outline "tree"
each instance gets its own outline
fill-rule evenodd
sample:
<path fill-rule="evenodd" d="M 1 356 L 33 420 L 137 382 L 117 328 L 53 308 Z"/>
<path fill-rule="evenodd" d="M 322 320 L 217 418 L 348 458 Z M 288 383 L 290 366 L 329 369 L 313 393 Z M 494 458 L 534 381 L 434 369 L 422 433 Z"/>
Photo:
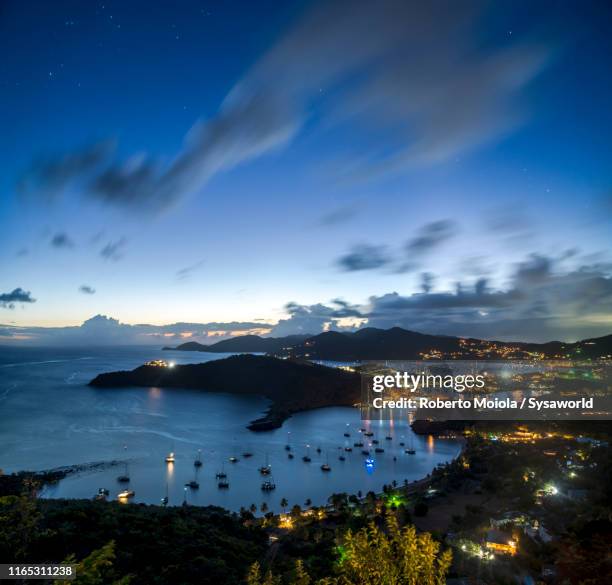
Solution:
<path fill-rule="evenodd" d="M 0 497 L 0 550 L 8 551 L 14 561 L 24 561 L 27 557 L 31 541 L 37 534 L 40 517 L 35 498 L 27 494 L 19 496 L 8 496 Z"/>
<path fill-rule="evenodd" d="M 306 507 L 310 507 L 312 504 L 312 500 L 309 498 L 307 498 L 304 504 Z"/>
<path fill-rule="evenodd" d="M 241 507 L 239 513 L 240 518 L 243 522 L 246 521 L 250 521 L 254 519 L 254 514 L 248 509 L 244 507 Z"/>
<path fill-rule="evenodd" d="M 333 493 L 328 499 L 328 501 L 335 510 L 339 512 L 343 511 L 346 507 L 348 503 L 348 497 L 346 493 Z"/>
<path fill-rule="evenodd" d="M 279 577 L 274 577 L 269 569 L 262 581 L 260 564 L 256 562 L 250 567 L 246 580 L 247 585 L 280 585 L 281 581 Z"/>
<path fill-rule="evenodd" d="M 297 560 L 291 585 L 445 585 L 447 573 L 451 565 L 452 557 L 450 549 L 440 553 L 440 544 L 434 540 L 429 533 L 417 534 L 413 525 L 400 530 L 397 520 L 394 515 L 389 513 L 386 518 L 386 530 L 379 529 L 374 523 L 354 534 L 349 530 L 345 535 L 336 576 L 330 577 L 313 582 L 305 571 L 302 561 Z M 247 585 L 276 585 L 280 582 L 268 572 L 262 582 L 259 564 L 255 563 L 251 568 L 247 577 Z"/>
<path fill-rule="evenodd" d="M 249 508 L 249 509 L 254 515 L 257 511 L 257 505 L 254 503 L 252 503 Z"/>
<path fill-rule="evenodd" d="M 400 530 L 397 520 L 393 514 L 386 514 L 386 533 L 373 523 L 354 534 L 350 531 L 346 534 L 343 547 L 345 555 L 340 567 L 339 584 L 349 583 L 353 585 L 444 585 L 446 581 L 445 576 L 450 567 L 452 556 L 450 549 L 440 553 L 440 545 L 427 533 L 417 534 L 414 526 L 407 526 Z"/>
<path fill-rule="evenodd" d="M 75 585 L 129 585 L 131 578 L 130 576 L 125 576 L 121 578 L 115 579 L 114 574 L 113 563 L 115 559 L 115 545 L 114 541 L 110 541 L 101 548 L 94 551 L 77 564 L 76 571 L 76 578 L 71 582 Z M 72 554 L 63 564 L 74 564 L 75 559 Z M 65 585 L 66 580 L 54 581 L 54 585 Z"/>
<path fill-rule="evenodd" d="M 261 585 L 261 568 L 259 562 L 254 562 L 250 567 L 246 577 L 246 581 L 247 585 Z"/>
<path fill-rule="evenodd" d="M 376 510 L 378 501 L 378 496 L 372 491 L 368 491 L 365 497 L 366 511 L 368 513 L 372 513 Z"/>
<path fill-rule="evenodd" d="M 311 579 L 305 570 L 303 565 L 303 561 L 301 559 L 297 559 L 295 569 L 295 575 L 292 581 L 292 585 L 311 585 Z"/>
<path fill-rule="evenodd" d="M 268 504 L 265 502 L 263 502 L 260 507 L 261 512 L 264 514 L 268 511 Z"/>
<path fill-rule="evenodd" d="M 280 504 L 283 514 L 285 513 L 285 510 L 288 505 L 288 502 L 286 498 L 282 498 Z"/>
<path fill-rule="evenodd" d="M 256 560 L 263 558 L 268 547 L 268 536 L 259 523 L 243 522 L 235 515 L 216 507 L 195 507 L 185 510 L 178 506 L 121 506 L 113 502 L 85 500 L 22 499 L 18 494 L 10 497 L 0 497 L 0 557 L 14 563 L 44 563 L 54 559 L 59 562 L 74 553 L 76 564 L 111 540 L 115 542 L 114 575 L 105 576 L 102 583 L 109 585 L 123 575 L 133 574 L 133 580 L 144 585 L 159 583 L 192 583 L 216 585 L 224 583 L 241 583 L 249 566 Z M 0 491 L 6 487 L 5 479 L 0 476 Z M 214 551 L 207 557 L 204 551 Z"/>

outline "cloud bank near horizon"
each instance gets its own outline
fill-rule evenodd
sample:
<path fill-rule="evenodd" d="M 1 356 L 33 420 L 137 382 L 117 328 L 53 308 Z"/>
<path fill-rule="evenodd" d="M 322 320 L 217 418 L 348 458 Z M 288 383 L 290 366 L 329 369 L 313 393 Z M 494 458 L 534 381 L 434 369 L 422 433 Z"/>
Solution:
<path fill-rule="evenodd" d="M 287 305 L 289 318 L 279 322 L 272 333 L 305 332 L 317 326 L 323 331 L 343 322 L 358 323 L 349 328 L 353 329 L 364 325 L 381 328 L 401 327 L 427 333 L 479 337 L 491 339 L 543 342 L 553 340 L 570 341 L 609 334 L 612 330 L 612 265 L 603 263 L 585 264 L 567 268 L 563 265 L 567 255 L 556 258 L 533 254 L 517 265 L 505 289 L 492 288 L 486 278 L 480 278 L 468 285 L 457 283 L 455 290 L 437 291 L 433 288 L 434 278 L 431 273 L 422 273 L 422 291 L 405 296 L 395 292 L 370 297 L 366 305 Z"/>
<path fill-rule="evenodd" d="M 341 299 L 308 305 L 291 302 L 285 306 L 286 317 L 273 324 L 260 321 L 221 323 L 177 323 L 161 326 L 145 324 L 129 325 L 100 314 L 84 322 L 81 326 L 56 328 L 0 326 L 0 341 L 7 342 L 20 340 L 33 343 L 66 345 L 73 343 L 87 343 L 93 345 L 179 342 L 189 340 L 209 342 L 247 333 L 276 336 L 296 334 L 316 334 L 327 330 L 353 331 L 365 326 L 382 328 L 399 327 L 428 333 L 523 341 L 572 341 L 612 333 L 612 265 L 603 263 L 566 265 L 575 256 L 564 254 L 557 258 L 533 254 L 516 265 L 507 286 L 502 289 L 492 287 L 487 279 L 481 277 L 468 284 L 458 283 L 454 290 L 435 290 L 435 275 L 423 272 L 421 292 L 405 295 L 395 292 L 370 297 L 366 303 L 354 304 Z M 0 297 L 6 308 L 16 302 L 32 302 L 30 293 L 17 289 Z"/>
<path fill-rule="evenodd" d="M 272 326 L 256 322 L 242 322 L 176 323 L 165 325 L 137 324 L 127 324 L 106 315 L 96 315 L 77 326 L 55 327 L 31 327 L 0 324 L 0 342 L 22 342 L 39 345 L 56 345 L 67 346 L 81 344 L 92 346 L 119 345 L 156 345 L 194 340 L 211 343 L 236 335 L 269 333 Z"/>

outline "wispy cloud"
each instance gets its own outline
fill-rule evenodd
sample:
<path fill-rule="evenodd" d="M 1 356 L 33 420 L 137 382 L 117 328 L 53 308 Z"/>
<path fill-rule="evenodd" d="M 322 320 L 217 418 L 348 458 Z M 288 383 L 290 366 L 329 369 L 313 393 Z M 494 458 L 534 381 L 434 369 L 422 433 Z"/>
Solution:
<path fill-rule="evenodd" d="M 19 182 L 17 187 L 19 192 L 26 196 L 33 193 L 53 198 L 60 194 L 66 187 L 87 177 L 108 160 L 113 151 L 114 145 L 108 141 L 86 146 L 73 152 L 62 155 L 50 156 L 35 160 Z"/>
<path fill-rule="evenodd" d="M 96 293 L 96 291 L 93 287 L 86 285 L 81 285 L 79 288 L 79 292 L 80 292 L 87 295 L 92 295 Z"/>
<path fill-rule="evenodd" d="M 54 235 L 51 240 L 51 246 L 58 249 L 68 249 L 74 247 L 74 243 L 66 233 L 62 232 Z"/>
<path fill-rule="evenodd" d="M 376 126 L 383 140 L 369 140 L 366 152 L 355 152 L 364 173 L 394 172 L 444 162 L 516 129 L 524 119 L 523 89 L 548 63 L 552 48 L 522 40 L 516 35 L 503 46 L 485 46 L 476 32 L 485 11 L 480 2 L 422 2 L 415 0 L 329 0 L 307 10 L 303 17 L 260 58 L 246 75 L 231 89 L 215 116 L 194 126 L 185 138 L 183 147 L 170 162 L 162 162 L 144 154 L 118 160 L 109 143 L 98 144 L 63 156 L 35 163 L 22 180 L 24 190 L 46 192 L 74 185 L 86 196 L 108 204 L 154 213 L 169 207 L 177 200 L 201 191 L 212 176 L 291 144 L 308 119 L 312 103 L 319 100 L 323 88 L 331 98 L 321 105 L 320 118 L 328 125 L 351 118 L 353 128 Z"/>
<path fill-rule="evenodd" d="M 421 266 L 423 260 L 426 255 L 432 252 L 456 234 L 458 230 L 456 223 L 448 219 L 444 219 L 429 223 L 420 228 L 417 234 L 404 245 L 406 258 L 397 268 L 397 273 L 408 272 L 415 270 Z"/>
<path fill-rule="evenodd" d="M 353 247 L 350 252 L 342 256 L 336 261 L 341 270 L 348 272 L 352 272 L 378 269 L 389 264 L 392 260 L 385 246 L 376 246 L 365 244 L 361 244 Z"/>
<path fill-rule="evenodd" d="M 176 275 L 176 279 L 183 280 L 188 278 L 204 264 L 204 260 L 201 260 L 193 264 L 177 270 Z"/>
<path fill-rule="evenodd" d="M 127 243 L 127 239 L 123 237 L 116 241 L 112 241 L 105 245 L 100 252 L 100 254 L 104 259 L 113 261 L 117 261 L 123 258 L 125 251 L 125 247 Z"/>
<path fill-rule="evenodd" d="M 425 225 L 420 229 L 418 234 L 412 239 L 407 242 L 406 246 L 406 250 L 409 255 L 414 254 L 420 254 L 431 251 L 445 241 L 451 238 L 456 233 L 457 229 L 456 224 L 452 221 L 447 219 L 433 222 Z"/>
<path fill-rule="evenodd" d="M 444 219 L 429 223 L 419 228 L 415 236 L 408 240 L 401 251 L 390 252 L 387 247 L 382 245 L 362 244 L 356 245 L 347 253 L 336 260 L 336 265 L 343 271 L 353 272 L 355 271 L 376 270 L 383 268 L 390 268 L 394 272 L 401 273 L 415 270 L 421 265 L 425 257 L 455 235 L 459 229 L 456 223 L 448 219 Z"/>
<path fill-rule="evenodd" d="M 327 227 L 332 227 L 346 222 L 354 218 L 358 213 L 358 206 L 354 204 L 352 205 L 346 205 L 335 209 L 323 215 L 319 220 L 320 225 Z"/>

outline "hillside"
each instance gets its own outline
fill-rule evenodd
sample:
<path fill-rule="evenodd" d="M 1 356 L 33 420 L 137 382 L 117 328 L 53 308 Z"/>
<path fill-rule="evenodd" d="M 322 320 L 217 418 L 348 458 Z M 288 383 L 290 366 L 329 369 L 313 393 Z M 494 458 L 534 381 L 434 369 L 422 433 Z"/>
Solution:
<path fill-rule="evenodd" d="M 352 333 L 330 331 L 311 337 L 287 350 L 278 351 L 279 356 L 315 359 L 344 361 L 365 360 L 465 359 L 483 360 L 492 359 L 529 359 L 535 357 L 539 359 L 572 359 L 589 358 L 594 359 L 612 355 L 612 335 L 570 343 L 566 343 L 555 341 L 542 344 L 534 343 L 492 341 L 468 338 L 424 334 L 396 327 L 388 330 L 372 328 L 365 328 Z"/>

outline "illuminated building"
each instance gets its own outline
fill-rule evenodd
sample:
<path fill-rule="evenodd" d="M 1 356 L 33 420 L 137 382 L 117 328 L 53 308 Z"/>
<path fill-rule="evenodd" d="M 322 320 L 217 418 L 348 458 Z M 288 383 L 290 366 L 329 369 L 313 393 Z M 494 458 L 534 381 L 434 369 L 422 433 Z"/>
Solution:
<path fill-rule="evenodd" d="M 515 555 L 517 551 L 517 543 L 512 536 L 499 530 L 492 529 L 487 532 L 485 543 L 485 547 L 495 552 L 506 554 Z"/>

